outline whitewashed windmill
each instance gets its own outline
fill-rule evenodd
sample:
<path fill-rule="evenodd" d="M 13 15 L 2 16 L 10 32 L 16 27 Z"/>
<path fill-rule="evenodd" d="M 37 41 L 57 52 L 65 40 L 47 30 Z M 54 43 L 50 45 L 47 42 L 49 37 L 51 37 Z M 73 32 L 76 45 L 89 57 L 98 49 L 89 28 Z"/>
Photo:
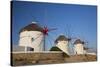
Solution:
<path fill-rule="evenodd" d="M 84 54 L 84 42 L 79 39 L 77 39 L 74 43 L 74 50 L 75 54 Z"/>
<path fill-rule="evenodd" d="M 65 53 L 69 55 L 68 47 L 68 43 L 70 40 L 70 39 L 63 35 L 60 35 L 55 41 L 56 46 Z"/>
<path fill-rule="evenodd" d="M 47 33 L 51 31 L 56 29 L 52 28 L 54 29 L 48 29 L 45 25 L 43 28 L 36 23 L 35 21 L 34 23 L 30 24 L 27 26 L 26 26 L 20 30 L 19 35 L 20 33 L 19 46 L 21 46 L 25 47 L 25 51 L 29 51 L 27 50 L 36 52 L 45 51 L 45 42 L 46 36 L 49 34 Z"/>
<path fill-rule="evenodd" d="M 30 24 L 27 26 L 26 26 L 20 30 L 19 35 L 20 33 L 19 46 L 21 46 L 25 47 L 25 51 L 29 50 L 28 49 L 28 47 L 29 47 L 31 51 L 43 51 L 43 48 L 44 50 L 42 39 L 43 41 L 43 33 L 42 32 L 43 28 L 39 27 L 36 23 L 35 21 L 34 23 Z"/>

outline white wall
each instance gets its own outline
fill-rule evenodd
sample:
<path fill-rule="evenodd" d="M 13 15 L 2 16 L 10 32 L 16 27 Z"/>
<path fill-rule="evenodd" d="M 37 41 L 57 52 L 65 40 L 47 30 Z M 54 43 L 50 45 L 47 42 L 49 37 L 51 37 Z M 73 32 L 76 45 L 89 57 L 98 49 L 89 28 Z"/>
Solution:
<path fill-rule="evenodd" d="M 20 33 L 19 46 L 25 46 L 29 47 L 34 48 L 34 51 L 42 51 L 43 49 L 43 33 L 38 31 L 24 31 Z M 32 40 L 33 37 L 33 42 Z"/>
<path fill-rule="evenodd" d="M 68 41 L 58 41 L 57 45 L 56 46 L 62 50 L 64 52 L 68 54 L 69 54 L 68 49 Z"/>
<path fill-rule="evenodd" d="M 83 44 L 75 44 L 74 46 L 75 54 L 84 54 Z"/>

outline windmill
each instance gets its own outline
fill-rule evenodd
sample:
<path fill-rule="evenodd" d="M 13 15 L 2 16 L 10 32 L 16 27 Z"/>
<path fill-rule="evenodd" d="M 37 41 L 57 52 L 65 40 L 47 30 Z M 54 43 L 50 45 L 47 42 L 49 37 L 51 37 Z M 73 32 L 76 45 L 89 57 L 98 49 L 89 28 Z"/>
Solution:
<path fill-rule="evenodd" d="M 75 44 L 81 44 L 81 51 L 83 51 L 82 54 L 87 54 L 89 50 L 90 51 L 94 49 L 90 47 L 89 46 L 89 42 L 84 39 L 78 38 L 77 38 L 74 43 L 74 47 L 75 46 L 77 46 Z M 78 47 L 77 49 L 79 49 Z M 76 41 L 77 41 L 77 42 L 76 43 Z"/>
<path fill-rule="evenodd" d="M 70 31 L 71 27 L 68 23 L 66 26 L 67 31 L 66 32 L 66 36 L 70 39 L 69 43 L 71 47 L 70 46 L 70 51 L 73 53 L 75 53 L 75 47 L 74 43 L 77 39 L 78 40 L 82 42 L 79 42 L 83 44 L 83 48 L 86 50 L 87 50 L 91 49 L 87 47 L 89 46 L 86 45 L 88 45 L 88 41 L 82 40 L 81 38 L 77 37 L 73 37 L 71 33 L 72 33 L 71 29 Z"/>
<path fill-rule="evenodd" d="M 49 33 L 50 32 L 57 29 L 58 28 L 49 28 L 46 26 L 42 27 L 35 23 L 32 23 L 28 25 L 21 29 L 19 33 L 20 34 L 19 45 L 20 46 L 24 46 L 25 47 L 25 51 L 29 50 L 28 49 L 29 46 L 30 48 L 30 50 L 35 51 L 45 51 L 45 47 L 46 43 L 45 40 L 46 42 L 46 37 L 48 37 Z"/>
<path fill-rule="evenodd" d="M 45 48 L 46 47 L 46 41 L 48 36 L 48 37 L 50 34 L 49 34 L 51 31 L 53 31 L 53 30 L 57 30 L 57 28 L 50 28 L 45 23 L 44 25 L 40 25 L 40 24 L 38 24 L 37 22 L 33 22 L 32 23 L 21 29 L 21 31 L 20 31 L 20 40 L 19 40 L 19 44 L 20 46 L 25 46 L 27 48 L 27 47 L 31 47 L 31 48 L 37 48 L 37 49 L 32 49 L 32 50 L 36 50 L 36 51 L 44 51 L 47 50 Z M 46 9 L 44 9 L 44 21 L 46 23 L 47 22 L 47 12 Z M 36 19 L 38 18 L 34 17 L 35 19 L 33 19 L 37 21 Z M 36 46 L 33 45 L 36 44 Z M 25 51 L 28 49 L 25 49 Z M 24 33 L 24 35 L 22 35 Z M 26 35 L 24 36 L 24 35 Z M 32 41 L 30 42 L 30 41 Z M 28 41 L 29 41 L 29 42 Z"/>

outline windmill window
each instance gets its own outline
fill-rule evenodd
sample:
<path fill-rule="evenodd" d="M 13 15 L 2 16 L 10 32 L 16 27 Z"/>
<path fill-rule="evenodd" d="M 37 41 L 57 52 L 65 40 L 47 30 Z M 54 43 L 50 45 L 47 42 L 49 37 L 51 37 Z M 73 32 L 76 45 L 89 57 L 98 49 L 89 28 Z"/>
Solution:
<path fill-rule="evenodd" d="M 30 51 L 34 51 L 34 48 L 30 48 Z"/>
<path fill-rule="evenodd" d="M 34 38 L 31 38 L 32 43 L 34 40 Z"/>

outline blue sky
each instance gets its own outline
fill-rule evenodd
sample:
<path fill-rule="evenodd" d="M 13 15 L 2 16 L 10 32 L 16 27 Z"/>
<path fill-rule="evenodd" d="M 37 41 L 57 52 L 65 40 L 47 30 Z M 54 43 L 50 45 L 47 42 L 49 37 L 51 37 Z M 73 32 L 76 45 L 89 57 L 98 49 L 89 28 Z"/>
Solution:
<path fill-rule="evenodd" d="M 29 24 L 33 21 L 38 21 L 38 25 L 39 24 L 42 26 L 48 26 L 50 28 L 57 28 L 57 30 L 50 32 L 48 37 L 47 38 L 47 43 L 46 47 L 49 48 L 54 45 L 53 42 L 60 34 L 70 35 L 68 36 L 80 38 L 89 42 L 88 46 L 96 49 L 97 41 L 97 8 L 96 6 L 84 5 L 65 4 L 56 4 L 44 3 L 34 2 L 14 1 L 12 7 L 13 5 L 12 12 L 13 10 L 12 15 L 12 35 L 13 41 L 12 41 L 14 45 L 18 45 L 19 35 L 19 33 L 20 29 Z M 50 43 L 51 41 L 52 45 Z"/>

